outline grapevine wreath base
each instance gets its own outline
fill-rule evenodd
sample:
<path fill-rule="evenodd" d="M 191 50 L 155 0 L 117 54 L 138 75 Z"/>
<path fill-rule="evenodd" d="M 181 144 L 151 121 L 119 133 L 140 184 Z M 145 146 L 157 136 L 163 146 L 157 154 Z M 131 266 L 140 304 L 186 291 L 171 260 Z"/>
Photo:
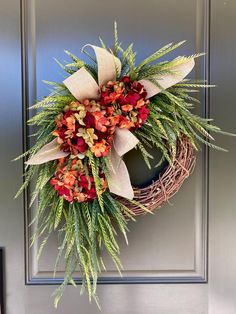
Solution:
<path fill-rule="evenodd" d="M 192 172 L 194 168 L 196 162 L 196 158 L 194 152 L 193 146 L 187 137 L 183 136 L 177 143 L 177 150 L 175 159 L 173 165 L 169 165 L 160 173 L 159 178 L 155 180 L 149 185 L 143 188 L 134 187 L 134 198 L 138 203 L 143 205 L 151 211 L 153 211 L 158 208 L 164 205 L 172 196 L 176 194 L 182 185 L 185 180 Z M 134 203 L 130 205 L 130 202 L 123 198 L 117 197 L 121 203 L 129 207 L 131 211 L 135 214 L 135 216 L 146 214 L 147 212 L 142 208 L 138 205 Z"/>

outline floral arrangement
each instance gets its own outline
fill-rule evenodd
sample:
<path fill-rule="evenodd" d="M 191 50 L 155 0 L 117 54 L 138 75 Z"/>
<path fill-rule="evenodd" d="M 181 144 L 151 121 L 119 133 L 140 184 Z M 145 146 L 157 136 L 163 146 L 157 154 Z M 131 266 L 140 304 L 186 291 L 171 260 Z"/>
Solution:
<path fill-rule="evenodd" d="M 55 291 L 55 306 L 60 299 L 67 284 L 71 283 L 75 285 L 73 278 L 74 271 L 79 269 L 82 279 L 82 288 L 88 291 L 89 299 L 93 298 L 98 302 L 96 287 L 98 275 L 105 267 L 102 258 L 102 251 L 106 249 L 119 271 L 123 268 L 119 256 L 119 245 L 115 237 L 118 230 L 126 237 L 128 219 L 134 219 L 135 215 L 127 204 L 134 204 L 149 213 L 147 208 L 135 199 L 128 171 L 122 156 L 133 148 L 140 150 L 148 168 L 152 157 L 148 148 L 155 148 L 161 151 L 163 157 L 158 164 L 164 161 L 174 167 L 177 143 L 184 135 L 194 148 L 198 149 L 198 141 L 215 148 L 222 149 L 210 143 L 213 139 L 209 131 L 224 133 L 219 128 L 209 123 L 211 121 L 194 114 L 192 110 L 198 100 L 190 95 L 201 87 L 210 87 L 203 83 L 195 82 L 185 78 L 194 67 L 194 60 L 203 54 L 193 55 L 189 57 L 182 56 L 169 61 L 156 61 L 184 43 L 166 45 L 136 65 L 135 54 L 132 43 L 124 50 L 118 40 L 117 30 L 115 24 L 115 40 L 113 49 L 108 49 L 101 39 L 101 47 L 86 45 L 83 50 L 92 62 L 86 63 L 68 51 L 65 51 L 71 60 L 68 64 L 59 64 L 68 75 L 63 83 L 45 82 L 54 87 L 52 93 L 32 107 L 39 111 L 27 123 L 37 126 L 35 145 L 18 158 L 27 157 L 24 183 L 17 195 L 25 189 L 34 176 L 36 179 L 35 190 L 32 195 L 30 206 L 37 200 L 37 215 L 35 219 L 37 230 L 33 237 L 33 241 L 39 237 L 43 237 L 39 251 L 39 255 L 50 235 L 57 229 L 61 240 L 55 268 L 62 257 L 65 262 L 65 275 L 63 284 Z M 90 47 L 95 53 L 96 59 L 85 49 Z"/>

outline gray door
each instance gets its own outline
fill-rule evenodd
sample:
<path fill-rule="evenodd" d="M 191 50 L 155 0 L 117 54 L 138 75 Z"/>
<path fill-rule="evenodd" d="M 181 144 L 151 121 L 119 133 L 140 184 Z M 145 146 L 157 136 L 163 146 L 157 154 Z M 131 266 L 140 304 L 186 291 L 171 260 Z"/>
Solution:
<path fill-rule="evenodd" d="M 32 215 L 27 209 L 27 195 L 14 201 L 13 195 L 22 181 L 23 164 L 10 161 L 29 145 L 28 136 L 30 132 L 24 124 L 29 114 L 27 107 L 49 92 L 41 81 L 45 79 L 62 81 L 63 77 L 52 57 L 64 60 L 64 48 L 80 56 L 80 48 L 87 43 L 98 43 L 98 34 L 109 43 L 112 39 L 113 20 L 118 22 L 120 36 L 124 44 L 134 42 L 140 60 L 166 43 L 187 40 L 187 44 L 178 53 L 188 54 L 204 51 L 209 53 L 197 63 L 196 71 L 191 76 L 209 79 L 218 86 L 209 93 L 201 93 L 202 107 L 196 110 L 203 115 L 211 115 L 221 127 L 229 131 L 235 131 L 234 77 L 236 70 L 235 55 L 236 51 L 235 38 L 236 2 L 227 0 L 149 0 L 145 1 L 73 0 L 0 0 L 0 151 L 0 178 L 0 246 L 5 248 L 5 297 L 7 314 L 100 313 L 94 304 L 89 304 L 86 296 L 79 297 L 79 288 L 68 287 L 57 311 L 53 307 L 53 300 L 50 296 L 63 275 L 63 264 L 57 278 L 53 278 L 53 265 L 57 248 L 56 237 L 51 239 L 40 260 L 36 259 L 37 244 L 30 250 L 28 241 L 32 231 L 27 227 Z M 236 197 L 235 138 L 217 137 L 218 144 L 229 149 L 230 153 L 210 152 L 203 148 L 198 155 L 198 163 L 194 173 L 168 205 L 157 211 L 155 215 L 142 217 L 135 223 L 130 224 L 129 247 L 120 239 L 124 270 L 122 279 L 117 275 L 112 264 L 108 264 L 108 272 L 103 274 L 98 289 L 103 313 L 142 314 L 236 314 L 236 252 L 234 242 L 236 238 L 236 212 L 234 208 Z"/>

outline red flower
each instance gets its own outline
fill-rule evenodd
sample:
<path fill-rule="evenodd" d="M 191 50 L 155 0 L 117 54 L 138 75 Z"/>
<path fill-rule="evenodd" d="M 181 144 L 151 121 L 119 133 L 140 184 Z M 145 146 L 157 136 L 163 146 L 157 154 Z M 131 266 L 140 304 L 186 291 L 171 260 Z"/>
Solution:
<path fill-rule="evenodd" d="M 146 92 L 143 85 L 139 82 L 138 81 L 134 81 L 132 84 L 132 89 L 134 92 L 138 92 L 140 94 L 146 93 Z"/>
<path fill-rule="evenodd" d="M 77 145 L 76 146 L 78 150 L 80 153 L 84 153 L 86 150 L 88 146 L 85 142 L 85 141 L 82 137 L 78 137 L 77 141 Z"/>
<path fill-rule="evenodd" d="M 113 104 L 116 103 L 117 99 L 120 97 L 121 93 L 115 92 L 111 92 L 109 96 L 105 96 L 104 99 L 104 104 L 111 104 L 109 103 Z"/>
<path fill-rule="evenodd" d="M 91 187 L 91 189 L 87 189 L 86 191 L 88 196 L 88 198 L 93 199 L 95 199 L 97 197 L 97 193 L 96 192 L 95 187 Z"/>
<path fill-rule="evenodd" d="M 65 119 L 73 115 L 74 111 L 73 110 L 69 110 L 65 112 L 64 115 L 64 119 Z"/>
<path fill-rule="evenodd" d="M 58 190 L 57 185 L 58 187 L 58 181 L 55 177 L 51 179 L 50 182 L 51 185 L 56 186 L 54 187 L 57 191 Z"/>
<path fill-rule="evenodd" d="M 125 76 L 120 80 L 126 84 L 128 84 L 132 81 L 130 81 L 130 77 L 129 76 Z"/>
<path fill-rule="evenodd" d="M 74 201 L 73 200 L 73 197 L 71 192 L 70 189 L 65 186 L 61 181 L 54 177 L 50 180 L 50 184 L 52 184 L 53 185 L 55 190 L 57 191 L 60 196 L 63 196 L 63 198 L 70 202 Z"/>
<path fill-rule="evenodd" d="M 91 112 L 86 112 L 86 116 L 84 117 L 83 121 L 85 124 L 86 128 L 94 128 L 95 126 L 95 119 L 93 115 L 94 114 L 89 113 Z"/>
<path fill-rule="evenodd" d="M 58 137 L 58 143 L 61 144 L 59 139 L 61 139 L 63 143 L 63 141 L 64 141 L 66 136 L 64 131 L 62 129 L 58 130 L 60 129 L 53 131 L 52 135 L 53 133 L 53 135 Z"/>
<path fill-rule="evenodd" d="M 72 202 L 73 201 L 73 197 L 71 191 L 67 188 L 64 186 L 62 188 L 61 186 L 58 190 L 58 194 L 61 196 L 63 196 L 63 198 L 69 202 Z"/>
<path fill-rule="evenodd" d="M 60 160 L 59 161 L 57 170 L 54 176 L 50 181 L 50 183 L 58 193 L 58 195 L 63 197 L 67 201 L 71 203 L 75 201 L 80 203 L 81 202 L 91 201 L 91 200 L 96 198 L 97 196 L 94 180 L 93 176 L 91 174 L 91 170 L 92 169 L 88 168 L 89 173 L 85 176 L 85 171 L 81 160 L 74 158 L 69 166 L 67 165 L 68 157 Z M 100 171 L 101 187 L 102 192 L 106 191 L 107 185 L 104 174 Z"/>
<path fill-rule="evenodd" d="M 137 102 L 140 98 L 140 95 L 137 93 L 129 93 L 126 97 L 126 101 L 130 104 L 134 106 L 135 106 Z"/>
<path fill-rule="evenodd" d="M 147 108 L 149 104 L 149 100 L 145 99 L 147 94 L 143 85 L 136 81 L 132 82 L 129 76 L 125 76 L 119 81 L 110 81 L 105 85 L 101 86 L 101 92 L 99 101 L 85 99 L 82 103 L 76 101 L 69 104 L 64 108 L 64 112 L 59 114 L 55 120 L 56 128 L 52 134 L 57 137 L 57 141 L 63 151 L 76 155 L 79 153 L 84 153 L 89 149 L 93 152 L 96 157 L 103 157 L 107 155 L 111 147 L 115 130 L 116 127 L 125 128 L 132 130 L 139 128 L 147 119 L 149 112 Z M 84 199 L 79 190 L 77 195 L 78 199 Z"/>
<path fill-rule="evenodd" d="M 122 94 L 119 98 L 119 104 L 121 105 L 125 105 L 129 103 L 127 98 L 123 95 Z"/>
<path fill-rule="evenodd" d="M 146 120 L 148 116 L 150 111 L 144 106 L 142 107 L 138 110 L 139 114 L 138 116 L 141 120 L 142 125 Z"/>
<path fill-rule="evenodd" d="M 80 186 L 81 186 L 86 189 L 88 188 L 89 184 L 88 180 L 86 176 L 87 175 L 81 175 L 79 179 Z M 90 179 L 90 183 L 94 182 L 94 180 L 91 176 Z"/>
<path fill-rule="evenodd" d="M 114 115 L 115 110 L 114 106 L 107 106 L 106 108 L 106 112 L 109 117 Z"/>

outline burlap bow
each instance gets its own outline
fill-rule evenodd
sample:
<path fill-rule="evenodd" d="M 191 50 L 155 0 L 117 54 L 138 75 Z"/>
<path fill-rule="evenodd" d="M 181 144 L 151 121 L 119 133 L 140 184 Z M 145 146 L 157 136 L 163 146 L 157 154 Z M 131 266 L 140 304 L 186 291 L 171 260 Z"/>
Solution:
<path fill-rule="evenodd" d="M 115 81 L 120 76 L 121 68 L 121 61 L 109 51 L 103 48 L 91 45 L 85 45 L 91 47 L 94 51 L 96 56 L 98 73 L 98 84 L 96 81 L 88 71 L 83 67 L 63 81 L 65 85 L 71 93 L 78 101 L 82 101 L 86 99 L 99 99 L 100 91 L 100 86 L 107 83 L 109 81 Z M 134 195 L 127 168 L 122 158 L 123 155 L 132 149 L 137 145 L 138 139 L 127 129 L 116 128 L 113 141 L 113 145 L 108 156 L 110 160 L 110 174 L 108 179 L 107 177 L 110 192 L 128 199 L 133 199 Z M 152 77 L 152 82 L 144 79 L 139 81 L 143 85 L 147 92 L 147 99 L 174 85 L 183 80 L 186 75 L 194 68 L 194 58 L 183 58 L 180 64 L 171 68 L 171 73 L 163 75 L 157 75 Z M 68 156 L 70 154 L 61 150 L 59 145 L 55 139 L 43 147 L 25 163 L 31 165 L 38 164 Z M 154 79 L 157 84 L 152 83 Z M 80 153 L 79 157 L 83 157 Z"/>

